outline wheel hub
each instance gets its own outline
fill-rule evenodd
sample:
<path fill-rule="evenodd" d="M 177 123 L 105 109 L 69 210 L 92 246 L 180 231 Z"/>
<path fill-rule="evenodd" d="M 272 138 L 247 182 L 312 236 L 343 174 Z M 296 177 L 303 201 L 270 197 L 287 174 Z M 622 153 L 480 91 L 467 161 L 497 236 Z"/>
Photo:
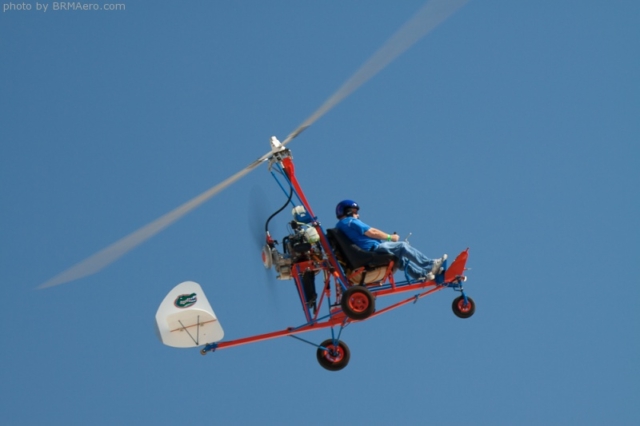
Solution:
<path fill-rule="evenodd" d="M 369 306 L 369 302 L 368 298 L 364 295 L 360 293 L 356 293 L 351 296 L 349 300 L 349 306 L 353 311 L 360 312 L 364 312 Z"/>

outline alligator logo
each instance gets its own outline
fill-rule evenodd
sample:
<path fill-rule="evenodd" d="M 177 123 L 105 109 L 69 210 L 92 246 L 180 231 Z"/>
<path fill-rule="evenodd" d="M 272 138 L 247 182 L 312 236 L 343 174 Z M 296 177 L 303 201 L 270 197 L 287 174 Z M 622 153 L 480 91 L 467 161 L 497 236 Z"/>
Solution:
<path fill-rule="evenodd" d="M 191 293 L 193 294 L 185 294 L 178 296 L 174 302 L 174 305 L 179 308 L 186 308 L 192 306 L 197 302 L 197 298 L 196 293 Z"/>

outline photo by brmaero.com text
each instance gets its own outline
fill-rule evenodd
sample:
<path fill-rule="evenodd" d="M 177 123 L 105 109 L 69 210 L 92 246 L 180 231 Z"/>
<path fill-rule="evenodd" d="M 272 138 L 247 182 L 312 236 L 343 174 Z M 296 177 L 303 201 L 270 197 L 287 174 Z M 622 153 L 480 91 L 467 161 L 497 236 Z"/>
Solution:
<path fill-rule="evenodd" d="M 5 3 L 2 3 L 2 13 L 30 11 L 44 12 L 57 11 L 126 11 L 126 5 L 122 3 L 94 3 L 72 2 L 52 2 L 42 3 L 38 2 L 32 3 L 22 2 L 20 3 L 9 2 Z"/>

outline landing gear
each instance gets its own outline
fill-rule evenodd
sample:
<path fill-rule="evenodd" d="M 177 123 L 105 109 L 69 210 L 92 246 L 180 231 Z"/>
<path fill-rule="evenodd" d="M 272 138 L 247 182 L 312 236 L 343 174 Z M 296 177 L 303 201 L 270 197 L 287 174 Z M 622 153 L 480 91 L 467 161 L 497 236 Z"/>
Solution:
<path fill-rule="evenodd" d="M 343 293 L 341 301 L 341 307 L 346 316 L 355 320 L 362 320 L 368 318 L 375 310 L 375 300 L 372 294 L 366 287 L 360 286 L 352 286 Z"/>
<path fill-rule="evenodd" d="M 218 345 L 217 343 L 208 343 L 200 350 L 200 354 L 204 356 L 205 354 L 206 356 L 207 352 L 214 352 L 216 349 Z"/>
<path fill-rule="evenodd" d="M 350 358 L 350 351 L 347 345 L 343 342 L 339 340 L 335 341 L 332 339 L 328 339 L 321 343 L 321 344 L 317 351 L 317 358 L 320 365 L 324 368 L 330 371 L 338 371 L 347 366 Z"/>
<path fill-rule="evenodd" d="M 455 315 L 461 318 L 469 318 L 474 314 L 475 310 L 475 303 L 472 298 L 467 296 L 465 301 L 465 296 L 460 296 L 453 300 L 452 309 Z"/>

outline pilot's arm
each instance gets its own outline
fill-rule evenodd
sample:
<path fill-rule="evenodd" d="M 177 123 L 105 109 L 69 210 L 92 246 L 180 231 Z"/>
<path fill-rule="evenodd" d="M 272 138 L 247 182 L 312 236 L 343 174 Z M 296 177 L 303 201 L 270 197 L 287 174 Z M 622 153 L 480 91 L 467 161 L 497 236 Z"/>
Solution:
<path fill-rule="evenodd" d="M 388 234 L 375 228 L 370 228 L 369 230 L 365 232 L 365 235 L 371 238 L 378 239 L 378 240 L 387 241 L 387 240 L 389 236 L 391 237 L 390 241 L 396 242 L 400 239 L 398 234 Z"/>

